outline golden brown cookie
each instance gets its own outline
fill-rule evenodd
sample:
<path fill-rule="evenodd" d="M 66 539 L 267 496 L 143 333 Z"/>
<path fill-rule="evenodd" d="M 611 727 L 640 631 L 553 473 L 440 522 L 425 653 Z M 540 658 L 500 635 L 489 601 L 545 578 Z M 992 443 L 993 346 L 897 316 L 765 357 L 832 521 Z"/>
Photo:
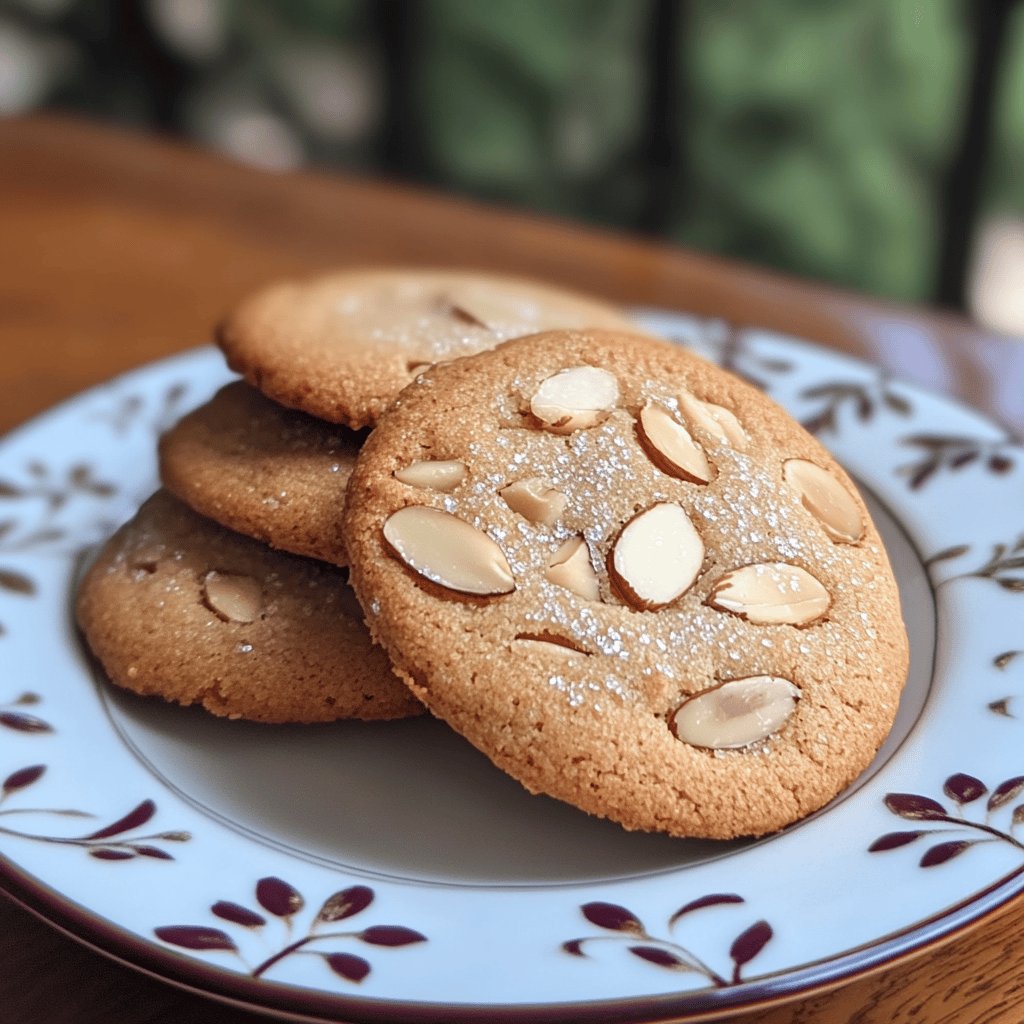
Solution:
<path fill-rule="evenodd" d="M 198 703 L 216 715 L 269 723 L 330 721 L 343 718 L 388 719 L 418 714 L 422 709 L 393 674 L 382 651 L 372 645 L 342 571 L 316 562 L 277 552 L 201 517 L 163 490 L 148 500 L 134 517 L 109 540 L 81 584 L 77 602 L 78 621 L 90 646 L 114 683 L 136 692 L 183 704 Z"/>
<path fill-rule="evenodd" d="M 892 725 L 907 669 L 908 650 L 895 581 L 875 527 L 851 481 L 820 444 L 764 395 L 730 375 L 668 343 L 604 330 L 539 334 L 432 369 L 407 388 L 381 420 L 361 453 L 347 493 L 345 530 L 354 586 L 372 633 L 425 704 L 524 785 L 633 828 L 716 838 L 771 832 L 823 806 L 867 766 Z"/>
<path fill-rule="evenodd" d="M 339 524 L 346 485 L 363 438 L 361 434 L 278 405 L 241 381 L 224 386 L 211 401 L 192 412 L 162 437 L 160 444 L 160 472 L 164 486 L 196 511 L 233 530 L 288 552 L 343 565 L 347 564 Z"/>
<path fill-rule="evenodd" d="M 475 272 L 402 269 L 343 271 L 303 281 L 274 284 L 243 301 L 219 328 L 217 340 L 232 367 L 273 400 L 317 417 L 357 428 L 372 424 L 399 391 L 427 365 L 490 348 L 507 339 L 552 328 L 611 327 L 630 329 L 630 322 L 616 309 L 597 300 L 536 282 Z"/>

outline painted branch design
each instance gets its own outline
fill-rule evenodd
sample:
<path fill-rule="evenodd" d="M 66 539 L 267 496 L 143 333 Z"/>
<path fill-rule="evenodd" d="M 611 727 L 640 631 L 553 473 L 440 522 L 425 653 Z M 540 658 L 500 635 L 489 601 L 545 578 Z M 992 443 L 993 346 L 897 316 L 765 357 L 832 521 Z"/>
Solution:
<path fill-rule="evenodd" d="M 733 970 L 727 975 L 720 974 L 689 949 L 672 939 L 652 935 L 634 912 L 620 905 L 602 902 L 591 902 L 581 906 L 580 910 L 587 921 L 609 933 L 572 939 L 561 944 L 563 951 L 576 957 L 586 957 L 588 949 L 597 943 L 610 942 L 625 948 L 632 955 L 662 969 L 701 975 L 712 986 L 721 988 L 742 983 L 742 969 L 758 955 L 773 936 L 773 930 L 767 921 L 759 920 L 742 931 L 731 944 L 729 952 Z M 697 898 L 678 909 L 667 921 L 666 930 L 669 934 L 679 921 L 705 908 L 746 902 L 741 896 L 729 893 L 718 893 Z"/>
<path fill-rule="evenodd" d="M 172 425 L 181 415 L 183 402 L 188 390 L 188 385 L 183 382 L 176 382 L 168 387 L 157 399 L 155 408 L 151 410 L 147 409 L 147 403 L 142 396 L 135 394 L 125 396 L 119 399 L 111 409 L 95 413 L 92 418 L 97 421 L 107 423 L 116 435 L 124 435 L 139 424 L 157 437 Z"/>
<path fill-rule="evenodd" d="M 977 569 L 952 575 L 940 581 L 936 586 L 943 586 L 955 580 L 972 578 L 989 579 L 1005 590 L 1017 593 L 1024 592 L 1024 532 L 1013 542 L 995 544 L 987 561 Z M 941 562 L 956 560 L 969 553 L 972 549 L 970 545 L 962 544 L 942 550 L 928 558 L 924 563 L 930 574 L 934 566 Z"/>
<path fill-rule="evenodd" d="M 898 443 L 919 450 L 918 460 L 897 468 L 897 473 L 907 477 L 910 490 L 919 490 L 939 472 L 956 472 L 972 465 L 982 466 L 991 474 L 1004 475 L 1014 468 L 1019 447 L 1007 438 L 993 441 L 987 441 L 969 437 L 932 434 L 914 434 L 900 439 Z"/>
<path fill-rule="evenodd" d="M 268 924 L 267 914 L 282 921 L 288 940 L 278 950 L 254 965 L 245 960 L 235 939 L 222 929 L 199 925 L 173 925 L 154 928 L 155 935 L 165 943 L 194 951 L 222 951 L 237 956 L 251 977 L 260 978 L 280 962 L 298 954 L 317 955 L 333 973 L 351 983 L 360 983 L 371 973 L 371 965 L 364 957 L 337 947 L 339 943 L 356 942 L 373 947 L 403 947 L 427 941 L 426 936 L 410 928 L 398 925 L 373 925 L 357 930 L 326 930 L 329 926 L 356 916 L 366 910 L 375 900 L 374 891 L 366 886 L 356 885 L 334 893 L 326 899 L 312 920 L 304 936 L 292 940 L 293 920 L 306 908 L 306 900 L 296 888 L 280 878 L 264 877 L 255 885 L 255 900 L 263 912 L 234 902 L 219 900 L 209 908 L 215 917 L 251 932 L 261 932 Z M 320 943 L 330 943 L 334 949 L 320 948 Z"/>
<path fill-rule="evenodd" d="M 0 726 L 20 732 L 34 734 L 51 733 L 55 730 L 49 723 L 35 715 L 17 709 L 36 705 L 42 701 L 39 695 L 33 692 L 26 691 L 17 696 L 14 700 L 0 705 Z"/>
<path fill-rule="evenodd" d="M 54 472 L 38 459 L 26 464 L 23 481 L 17 483 L 0 478 L 0 503 L 33 500 L 43 502 L 43 514 L 35 518 L 27 528 L 14 517 L 0 519 L 0 554 L 15 555 L 39 552 L 66 555 L 67 531 L 55 522 L 57 516 L 74 498 L 84 496 L 105 501 L 118 492 L 114 485 L 97 477 L 93 469 L 86 463 L 76 463 L 60 473 Z M 5 566 L 0 568 L 0 593 L 31 599 L 37 592 L 36 582 L 21 571 Z M 0 637 L 5 633 L 4 627 L 0 624 Z"/>
<path fill-rule="evenodd" d="M 174 860 L 173 856 L 160 846 L 154 844 L 161 842 L 184 842 L 192 838 L 188 832 L 170 831 L 138 835 L 137 830 L 150 821 L 157 811 L 153 800 L 145 800 L 120 818 L 101 828 L 79 836 L 57 836 L 25 831 L 0 823 L 0 836 L 10 836 L 18 839 L 83 849 L 94 859 L 108 861 L 124 861 L 141 857 L 162 860 Z M 66 809 L 23 807 L 13 808 L 4 806 L 10 797 L 27 789 L 39 780 L 47 770 L 45 765 L 31 765 L 11 773 L 0 787 L 0 819 L 10 820 L 13 816 L 32 816 L 43 815 L 67 818 L 94 818 L 93 814 L 75 809 Z"/>
<path fill-rule="evenodd" d="M 906 397 L 894 389 L 890 377 L 884 372 L 878 374 L 875 379 L 865 382 L 842 381 L 824 383 L 807 388 L 800 392 L 800 399 L 821 401 L 818 411 L 802 421 L 802 425 L 812 434 L 837 431 L 840 417 L 844 410 L 851 410 L 860 423 L 870 422 L 879 411 L 884 410 L 902 417 L 909 417 L 913 411 L 912 405 Z"/>
<path fill-rule="evenodd" d="M 1024 842 L 1017 838 L 1015 830 L 1024 823 L 1024 801 L 1010 808 L 1024 793 L 1024 775 L 1012 777 L 1000 783 L 990 790 L 980 779 L 966 773 L 957 773 L 947 778 L 943 786 L 943 794 L 957 806 L 954 813 L 938 801 L 926 796 L 904 793 L 889 793 L 883 801 L 891 813 L 904 820 L 950 826 L 946 828 L 931 827 L 886 833 L 874 841 L 867 850 L 872 853 L 885 852 L 904 847 L 921 839 L 951 833 L 955 838 L 945 839 L 929 847 L 917 862 L 921 868 L 934 867 L 947 862 L 980 844 L 998 842 L 1005 843 L 1024 853 Z M 980 821 L 967 817 L 964 807 L 976 804 L 987 795 L 984 816 Z M 1009 809 L 1010 818 L 1008 828 L 999 828 L 992 824 L 993 815 Z"/>
<path fill-rule="evenodd" d="M 793 368 L 793 362 L 781 358 L 765 356 L 757 352 L 750 343 L 746 331 L 733 324 L 720 320 L 708 320 L 701 324 L 698 339 L 675 335 L 672 339 L 686 347 L 698 350 L 701 355 L 726 370 L 735 374 L 761 390 L 767 391 L 771 388 L 766 376 L 790 372 Z"/>
<path fill-rule="evenodd" d="M 1005 671 L 1018 657 L 1024 654 L 1024 650 L 1011 649 L 1000 653 L 992 659 L 993 666 L 1001 671 Z M 1002 698 L 989 702 L 986 707 L 994 713 L 1004 717 L 1013 718 L 1017 717 L 1010 709 L 1010 705 L 1014 698 L 1011 694 Z"/>

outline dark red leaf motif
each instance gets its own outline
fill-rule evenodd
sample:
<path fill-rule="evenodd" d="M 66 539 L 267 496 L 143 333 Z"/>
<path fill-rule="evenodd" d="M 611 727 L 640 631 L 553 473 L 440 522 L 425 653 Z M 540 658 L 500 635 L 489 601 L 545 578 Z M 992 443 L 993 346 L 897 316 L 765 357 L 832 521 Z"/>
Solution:
<path fill-rule="evenodd" d="M 980 456 L 980 452 L 973 450 L 962 452 L 951 459 L 949 464 L 951 469 L 956 470 L 962 469 L 976 461 Z"/>
<path fill-rule="evenodd" d="M 156 808 L 155 803 L 151 800 L 147 799 L 121 818 L 102 829 L 83 837 L 87 839 L 98 839 L 111 837 L 140 827 L 149 821 L 154 815 Z"/>
<path fill-rule="evenodd" d="M 149 845 L 132 845 L 131 849 L 138 855 L 154 859 L 169 860 L 174 860 L 173 856 L 165 851 L 157 847 Z"/>
<path fill-rule="evenodd" d="M 16 498 L 22 495 L 23 491 L 9 482 L 0 480 L 0 498 Z"/>
<path fill-rule="evenodd" d="M 929 833 L 922 831 L 903 831 L 884 834 L 874 841 L 868 849 L 868 852 L 883 852 L 904 846 Z"/>
<path fill-rule="evenodd" d="M 593 924 L 604 929 L 642 935 L 645 930 L 639 919 L 629 910 L 621 906 L 605 902 L 595 901 L 581 906 L 581 910 L 585 918 Z"/>
<path fill-rule="evenodd" d="M 946 780 L 943 787 L 944 792 L 947 796 L 961 804 L 972 802 L 987 794 L 988 790 L 984 783 L 975 777 L 962 773 L 956 773 Z"/>
<path fill-rule="evenodd" d="M 22 732 L 33 733 L 47 733 L 53 731 L 52 726 L 41 719 L 27 714 L 11 712 L 0 712 L 0 725 Z"/>
<path fill-rule="evenodd" d="M 961 840 L 955 840 L 937 844 L 925 852 L 919 863 L 922 868 L 933 867 L 944 863 L 958 856 L 975 844 L 975 841 Z"/>
<path fill-rule="evenodd" d="M 12 593 L 30 596 L 35 594 L 36 590 L 35 585 L 32 580 L 22 574 L 7 570 L 0 570 L 0 589 L 4 589 Z"/>
<path fill-rule="evenodd" d="M 215 950 L 236 951 L 237 947 L 232 939 L 223 930 L 200 926 L 166 926 L 153 929 L 156 936 L 164 942 L 192 950 Z"/>
<path fill-rule="evenodd" d="M 912 411 L 912 405 L 904 398 L 891 392 L 885 392 L 882 397 L 884 402 L 890 410 L 900 415 L 909 415 Z"/>
<path fill-rule="evenodd" d="M 29 691 L 25 691 L 18 696 L 14 703 L 19 706 L 25 706 L 34 705 L 40 703 L 41 697 L 36 693 Z"/>
<path fill-rule="evenodd" d="M 824 397 L 834 397 L 853 393 L 857 390 L 849 385 L 835 382 L 830 382 L 806 388 L 800 392 L 800 397 L 810 399 Z"/>
<path fill-rule="evenodd" d="M 331 953 L 322 955 L 334 973 L 352 982 L 359 983 L 370 973 L 371 968 L 369 963 L 362 958 L 348 953 Z"/>
<path fill-rule="evenodd" d="M 371 904 L 374 898 L 373 890 L 365 886 L 357 885 L 335 893 L 327 899 L 321 908 L 317 916 L 317 920 L 323 922 L 333 922 L 353 916 L 359 913 Z"/>
<path fill-rule="evenodd" d="M 101 847 L 88 850 L 89 855 L 96 859 L 112 861 L 120 861 L 134 858 L 135 854 L 127 850 Z"/>
<path fill-rule="evenodd" d="M 1014 826 L 1018 826 L 1024 823 L 1024 804 L 1015 807 L 1012 814 L 1012 822 Z"/>
<path fill-rule="evenodd" d="M 873 411 L 873 406 L 869 397 L 865 394 L 860 394 L 857 399 L 857 413 L 858 419 L 862 422 L 866 422 L 871 418 Z"/>
<path fill-rule="evenodd" d="M 669 920 L 669 927 L 675 924 L 681 917 L 692 912 L 706 907 L 727 904 L 741 904 L 745 902 L 743 898 L 735 894 L 710 894 L 691 901 L 675 912 Z"/>
<path fill-rule="evenodd" d="M 46 771 L 46 765 L 34 765 L 16 771 L 9 775 L 3 784 L 2 790 L 5 795 L 27 787 L 37 781 Z"/>
<path fill-rule="evenodd" d="M 1013 468 L 1014 464 L 1010 458 L 997 454 L 991 456 L 988 462 L 988 467 L 990 471 L 999 474 L 1003 474 L 1009 471 Z"/>
<path fill-rule="evenodd" d="M 252 928 L 266 925 L 266 919 L 261 915 L 241 905 L 227 901 L 219 901 L 210 907 L 214 915 L 238 925 Z"/>
<path fill-rule="evenodd" d="M 1001 783 L 994 789 L 987 803 L 988 810 L 995 810 L 1014 800 L 1024 789 L 1024 776 L 1016 776 Z"/>
<path fill-rule="evenodd" d="M 938 463 L 934 461 L 929 461 L 922 466 L 909 478 L 909 487 L 913 490 L 918 490 L 938 471 Z"/>
<path fill-rule="evenodd" d="M 629 946 L 629 952 L 641 959 L 663 968 L 688 970 L 692 968 L 684 961 L 670 951 L 655 946 Z"/>
<path fill-rule="evenodd" d="M 738 981 L 741 967 L 748 963 L 758 955 L 773 936 L 773 930 L 767 921 L 760 920 L 744 931 L 733 943 L 730 949 L 730 956 L 735 965 L 734 981 Z"/>
<path fill-rule="evenodd" d="M 1015 717 L 1009 709 L 1010 698 L 1007 697 L 987 703 L 987 709 L 997 714 L 1006 717 L 1013 718 Z"/>
<path fill-rule="evenodd" d="M 563 943 L 562 948 L 565 952 L 575 956 L 583 957 L 587 956 L 581 947 L 585 939 L 573 939 Z"/>
<path fill-rule="evenodd" d="M 945 808 L 935 800 L 914 794 L 891 793 L 886 795 L 884 801 L 887 808 L 893 813 L 903 818 L 913 820 L 939 820 L 948 816 Z"/>
<path fill-rule="evenodd" d="M 900 443 L 931 449 L 940 449 L 958 445 L 962 446 L 976 444 L 976 439 L 960 435 L 911 434 L 902 438 Z"/>
<path fill-rule="evenodd" d="M 400 926 L 382 925 L 369 927 L 358 935 L 367 944 L 392 947 L 402 946 L 426 941 L 426 937 L 420 933 L 412 929 Z"/>
<path fill-rule="evenodd" d="M 948 560 L 960 557 L 965 554 L 970 550 L 970 546 L 965 544 L 959 545 L 944 549 L 927 559 L 926 564 L 930 565 L 940 561 Z"/>
<path fill-rule="evenodd" d="M 256 887 L 256 897 L 261 906 L 268 911 L 278 917 L 287 917 L 300 911 L 304 906 L 304 900 L 300 893 L 289 884 L 281 879 L 271 876 L 259 880 Z"/>

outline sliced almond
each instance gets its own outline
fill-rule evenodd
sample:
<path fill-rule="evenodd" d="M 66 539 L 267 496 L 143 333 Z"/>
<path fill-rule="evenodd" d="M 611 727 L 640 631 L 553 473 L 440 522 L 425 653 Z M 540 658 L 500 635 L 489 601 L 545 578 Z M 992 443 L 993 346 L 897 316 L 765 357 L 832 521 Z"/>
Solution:
<path fill-rule="evenodd" d="M 658 404 L 649 401 L 641 410 L 637 423 L 637 432 L 642 446 L 657 467 L 670 475 L 695 483 L 706 484 L 714 477 L 714 472 L 702 448 L 692 437 L 687 429 L 675 419 L 669 410 Z"/>
<path fill-rule="evenodd" d="M 822 617 L 831 605 L 830 595 L 821 582 L 804 569 L 787 563 L 765 563 L 745 566 L 728 572 L 716 583 L 707 600 L 712 607 L 735 614 L 755 624 L 785 624 L 801 626 L 807 625 Z"/>
<path fill-rule="evenodd" d="M 780 729 L 792 715 L 800 695 L 799 689 L 787 679 L 771 676 L 754 676 L 726 682 L 686 700 L 675 712 L 670 722 L 676 737 L 691 745 L 713 749 L 741 748 L 763 740 Z"/>
<path fill-rule="evenodd" d="M 564 638 L 548 634 L 517 634 L 511 645 L 513 651 L 521 654 L 536 653 L 565 660 L 579 660 L 588 657 L 587 652 L 573 645 Z"/>
<path fill-rule="evenodd" d="M 397 480 L 408 485 L 423 489 L 429 489 L 447 493 L 452 491 L 466 478 L 467 468 L 463 462 L 456 460 L 420 460 L 411 463 L 402 469 L 395 471 L 394 475 Z"/>
<path fill-rule="evenodd" d="M 659 503 L 640 513 L 624 527 L 614 545 L 609 562 L 610 578 L 616 590 L 625 601 L 640 610 L 654 610 L 665 606 L 678 598 L 693 584 L 702 567 L 705 551 L 703 541 L 684 510 L 675 503 Z"/>
<path fill-rule="evenodd" d="M 698 399 L 689 392 L 683 391 L 678 396 L 680 410 L 690 426 L 703 432 L 718 441 L 729 444 L 740 451 L 747 446 L 747 434 L 737 418 L 731 411 L 722 406 Z"/>
<path fill-rule="evenodd" d="M 514 482 L 503 488 L 499 493 L 512 510 L 532 522 L 550 526 L 554 525 L 562 514 L 568 502 L 567 496 L 552 487 L 543 478 L 533 477 Z"/>
<path fill-rule="evenodd" d="M 594 426 L 606 419 L 619 401 L 619 387 L 616 378 L 607 371 L 587 364 L 562 370 L 543 381 L 530 401 L 530 411 L 543 427 L 555 433 L 567 434 Z"/>
<path fill-rule="evenodd" d="M 549 581 L 570 591 L 587 600 L 599 600 L 600 596 L 598 579 L 592 565 L 588 546 L 583 537 L 574 537 L 563 543 L 555 553 L 545 572 L 545 576 Z"/>
<path fill-rule="evenodd" d="M 795 490 L 805 508 L 817 518 L 830 538 L 838 543 L 857 543 L 864 535 L 864 523 L 858 504 L 844 485 L 826 470 L 814 463 L 803 459 L 790 459 L 783 464 L 783 478 L 786 484 Z"/>
<path fill-rule="evenodd" d="M 206 573 L 202 581 L 202 592 L 204 604 L 220 618 L 225 621 L 243 624 L 251 623 L 259 617 L 262 610 L 262 588 L 258 581 L 249 576 L 212 570 Z"/>
<path fill-rule="evenodd" d="M 494 540 L 468 523 L 446 512 L 423 506 L 408 506 L 397 511 L 387 518 L 383 528 L 384 537 L 392 552 L 410 568 L 428 580 L 453 591 L 480 596 L 498 595 L 512 592 L 515 588 L 514 578 L 504 553 Z"/>

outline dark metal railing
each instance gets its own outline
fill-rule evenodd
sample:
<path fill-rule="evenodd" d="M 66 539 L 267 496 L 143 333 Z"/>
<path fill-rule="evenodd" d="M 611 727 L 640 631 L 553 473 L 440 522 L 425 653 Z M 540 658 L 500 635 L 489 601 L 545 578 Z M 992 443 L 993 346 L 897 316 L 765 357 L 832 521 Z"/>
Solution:
<path fill-rule="evenodd" d="M 940 306 L 965 309 L 969 266 L 990 159 L 998 91 L 1006 59 L 1008 27 L 1018 0 L 960 0 L 960 9 L 969 29 L 970 65 L 961 120 L 950 126 L 951 156 L 937 191 L 936 217 L 938 241 L 932 297 Z M 193 69 L 163 42 L 139 0 L 109 0 L 106 5 L 73 6 L 54 25 L 79 39 L 87 64 L 98 72 L 70 100 L 76 107 L 147 121 L 164 130 L 182 130 L 182 101 Z M 689 171 L 686 148 L 688 119 L 687 34 L 691 0 L 648 0 L 646 94 L 640 155 L 644 192 L 632 226 L 648 234 L 667 235 L 686 221 Z M 363 10 L 367 42 L 380 58 L 381 116 L 369 160 L 383 172 L 411 180 L 443 185 L 442 170 L 432 162 L 425 132 L 429 127 L 421 98 L 424 24 L 430 8 L 423 0 L 366 0 Z"/>
<path fill-rule="evenodd" d="M 939 305 L 965 310 L 969 267 L 991 150 L 995 108 L 1011 10 L 1016 6 L 1017 0 L 966 0 L 965 12 L 970 21 L 972 38 L 972 61 L 961 132 L 940 191 L 939 202 L 939 242 L 934 299 Z"/>

